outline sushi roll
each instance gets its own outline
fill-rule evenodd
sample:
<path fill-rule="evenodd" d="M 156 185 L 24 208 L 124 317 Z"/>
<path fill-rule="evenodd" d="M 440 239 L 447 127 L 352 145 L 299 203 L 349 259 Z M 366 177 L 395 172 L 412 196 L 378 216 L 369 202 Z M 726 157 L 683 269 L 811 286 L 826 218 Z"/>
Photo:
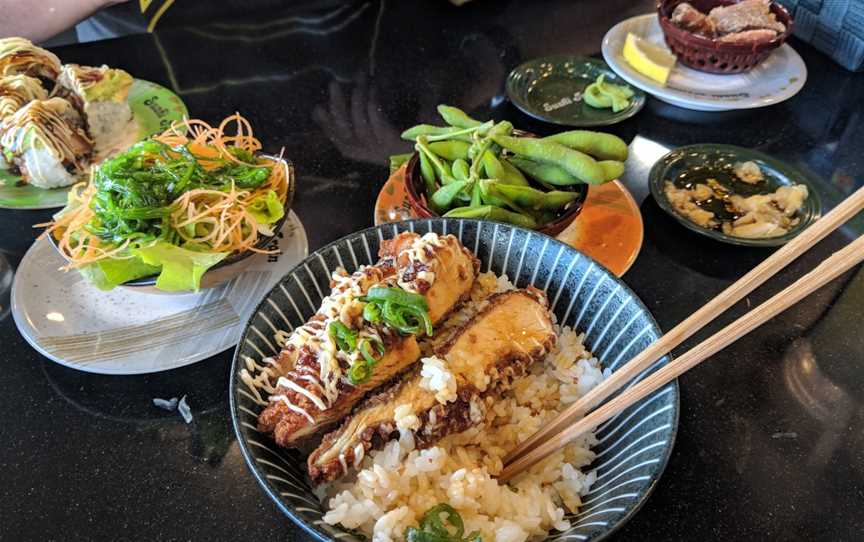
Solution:
<path fill-rule="evenodd" d="M 50 52 L 35 45 L 27 39 L 16 37 L 0 39 L 0 76 L 17 75 L 21 74 L 53 81 L 57 78 L 61 68 L 61 63 L 57 56 Z"/>
<path fill-rule="evenodd" d="M 0 144 L 6 162 L 19 170 L 23 180 L 39 188 L 53 188 L 71 185 L 77 182 L 86 171 L 93 148 L 92 142 L 84 131 L 81 116 L 69 102 L 61 98 L 52 98 L 47 100 L 34 100 L 9 117 L 0 128 Z"/>
<path fill-rule="evenodd" d="M 86 120 L 86 128 L 98 151 L 111 147 L 125 132 L 132 117 L 132 113 L 127 99 L 133 79 L 127 72 L 106 66 L 94 67 L 66 64 L 62 68 L 52 95 L 65 98 L 78 108 Z"/>
<path fill-rule="evenodd" d="M 24 75 L 14 75 L 0 78 L 0 124 L 20 109 L 33 100 L 44 100 L 49 96 L 38 79 Z"/>

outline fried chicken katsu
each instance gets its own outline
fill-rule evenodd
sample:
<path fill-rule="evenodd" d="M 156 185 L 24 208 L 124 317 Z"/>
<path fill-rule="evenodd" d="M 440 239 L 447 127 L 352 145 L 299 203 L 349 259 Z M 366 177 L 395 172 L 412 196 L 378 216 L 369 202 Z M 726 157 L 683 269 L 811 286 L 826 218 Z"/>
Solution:
<path fill-rule="evenodd" d="M 525 290 L 513 290 L 492 295 L 483 308 L 436 349 L 434 358 L 424 358 L 422 366 L 416 366 L 407 377 L 395 382 L 357 407 L 354 412 L 337 430 L 326 435 L 320 445 L 308 458 L 308 472 L 313 483 L 331 482 L 346 474 L 351 466 L 356 468 L 370 449 L 379 448 L 408 430 L 418 448 L 430 447 L 446 435 L 462 431 L 482 422 L 485 416 L 485 397 L 503 392 L 516 379 L 525 375 L 532 363 L 543 358 L 555 344 L 556 336 L 545 294 L 533 288 Z"/>
<path fill-rule="evenodd" d="M 421 357 L 416 337 L 432 330 L 424 327 L 421 321 L 433 327 L 466 299 L 476 278 L 479 262 L 454 236 L 423 235 L 407 232 L 382 243 L 379 262 L 349 275 L 343 271 L 334 273 L 331 294 L 324 299 L 318 313 L 289 336 L 277 358 L 254 380 L 247 372 L 242 378 L 253 391 L 259 388 L 268 393 L 268 405 L 258 417 L 259 431 L 271 433 L 279 446 L 293 447 L 328 428 L 346 416 L 366 394 L 397 376 Z M 410 327 L 415 320 L 417 329 Z"/>

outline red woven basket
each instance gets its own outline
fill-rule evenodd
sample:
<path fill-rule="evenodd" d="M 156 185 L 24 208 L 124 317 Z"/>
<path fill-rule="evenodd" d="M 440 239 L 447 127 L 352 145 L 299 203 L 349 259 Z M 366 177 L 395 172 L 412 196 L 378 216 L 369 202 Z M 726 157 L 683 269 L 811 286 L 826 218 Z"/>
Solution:
<path fill-rule="evenodd" d="M 677 5 L 686 1 L 703 13 L 707 13 L 714 7 L 735 4 L 740 0 L 658 0 L 657 7 L 660 25 L 664 33 L 666 43 L 682 64 L 700 71 L 722 74 L 731 74 L 749 71 L 769 56 L 772 52 L 783 44 L 792 31 L 793 21 L 787 10 L 776 2 L 771 3 L 771 9 L 779 22 L 783 23 L 786 28 L 785 32 L 770 41 L 751 44 L 726 43 L 694 34 L 673 24 L 670 18 L 673 11 Z"/>

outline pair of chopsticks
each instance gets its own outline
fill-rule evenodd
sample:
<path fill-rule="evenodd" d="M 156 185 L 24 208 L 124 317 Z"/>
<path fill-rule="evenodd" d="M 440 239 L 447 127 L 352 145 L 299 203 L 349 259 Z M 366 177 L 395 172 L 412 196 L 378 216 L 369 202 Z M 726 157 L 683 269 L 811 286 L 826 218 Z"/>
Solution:
<path fill-rule="evenodd" d="M 690 337 L 864 208 L 864 188 L 861 188 L 783 247 L 620 368 L 608 378 L 562 412 L 542 429 L 518 445 L 504 460 L 504 468 L 498 479 L 504 481 L 511 479 L 588 431 L 639 401 L 772 318 L 864 260 L 864 236 L 860 237 L 825 260 L 818 266 L 788 287 L 707 339 L 598 408 L 591 410 L 685 340 Z"/>

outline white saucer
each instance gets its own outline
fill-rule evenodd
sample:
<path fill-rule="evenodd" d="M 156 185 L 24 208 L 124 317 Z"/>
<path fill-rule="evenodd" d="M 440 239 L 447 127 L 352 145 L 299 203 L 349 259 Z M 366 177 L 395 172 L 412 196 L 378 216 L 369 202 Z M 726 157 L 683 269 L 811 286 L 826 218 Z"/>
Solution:
<path fill-rule="evenodd" d="M 250 257 L 251 262 L 237 277 L 215 288 L 184 295 L 148 294 L 121 287 L 105 293 L 90 285 L 76 272 L 58 271 L 65 262 L 47 239 L 38 240 L 31 246 L 18 267 L 12 288 L 11 309 L 17 327 L 26 340 L 43 355 L 60 364 L 83 371 L 105 374 L 140 374 L 168 370 L 200 361 L 236 345 L 248 319 L 266 292 L 308 255 L 308 241 L 302 224 L 292 210 L 282 229 L 278 255 L 259 254 Z"/>
<path fill-rule="evenodd" d="M 608 65 L 626 81 L 663 101 L 682 108 L 704 111 L 724 111 L 763 107 L 787 100 L 799 92 L 808 77 L 805 62 L 788 44 L 784 44 L 751 71 L 742 74 L 716 75 L 694 70 L 678 63 L 670 75 L 667 85 L 663 86 L 633 69 L 623 58 L 622 51 L 627 34 L 631 32 L 647 40 L 666 47 L 663 34 L 656 14 L 646 14 L 628 19 L 619 23 L 607 32 L 602 43 L 603 56 Z"/>

